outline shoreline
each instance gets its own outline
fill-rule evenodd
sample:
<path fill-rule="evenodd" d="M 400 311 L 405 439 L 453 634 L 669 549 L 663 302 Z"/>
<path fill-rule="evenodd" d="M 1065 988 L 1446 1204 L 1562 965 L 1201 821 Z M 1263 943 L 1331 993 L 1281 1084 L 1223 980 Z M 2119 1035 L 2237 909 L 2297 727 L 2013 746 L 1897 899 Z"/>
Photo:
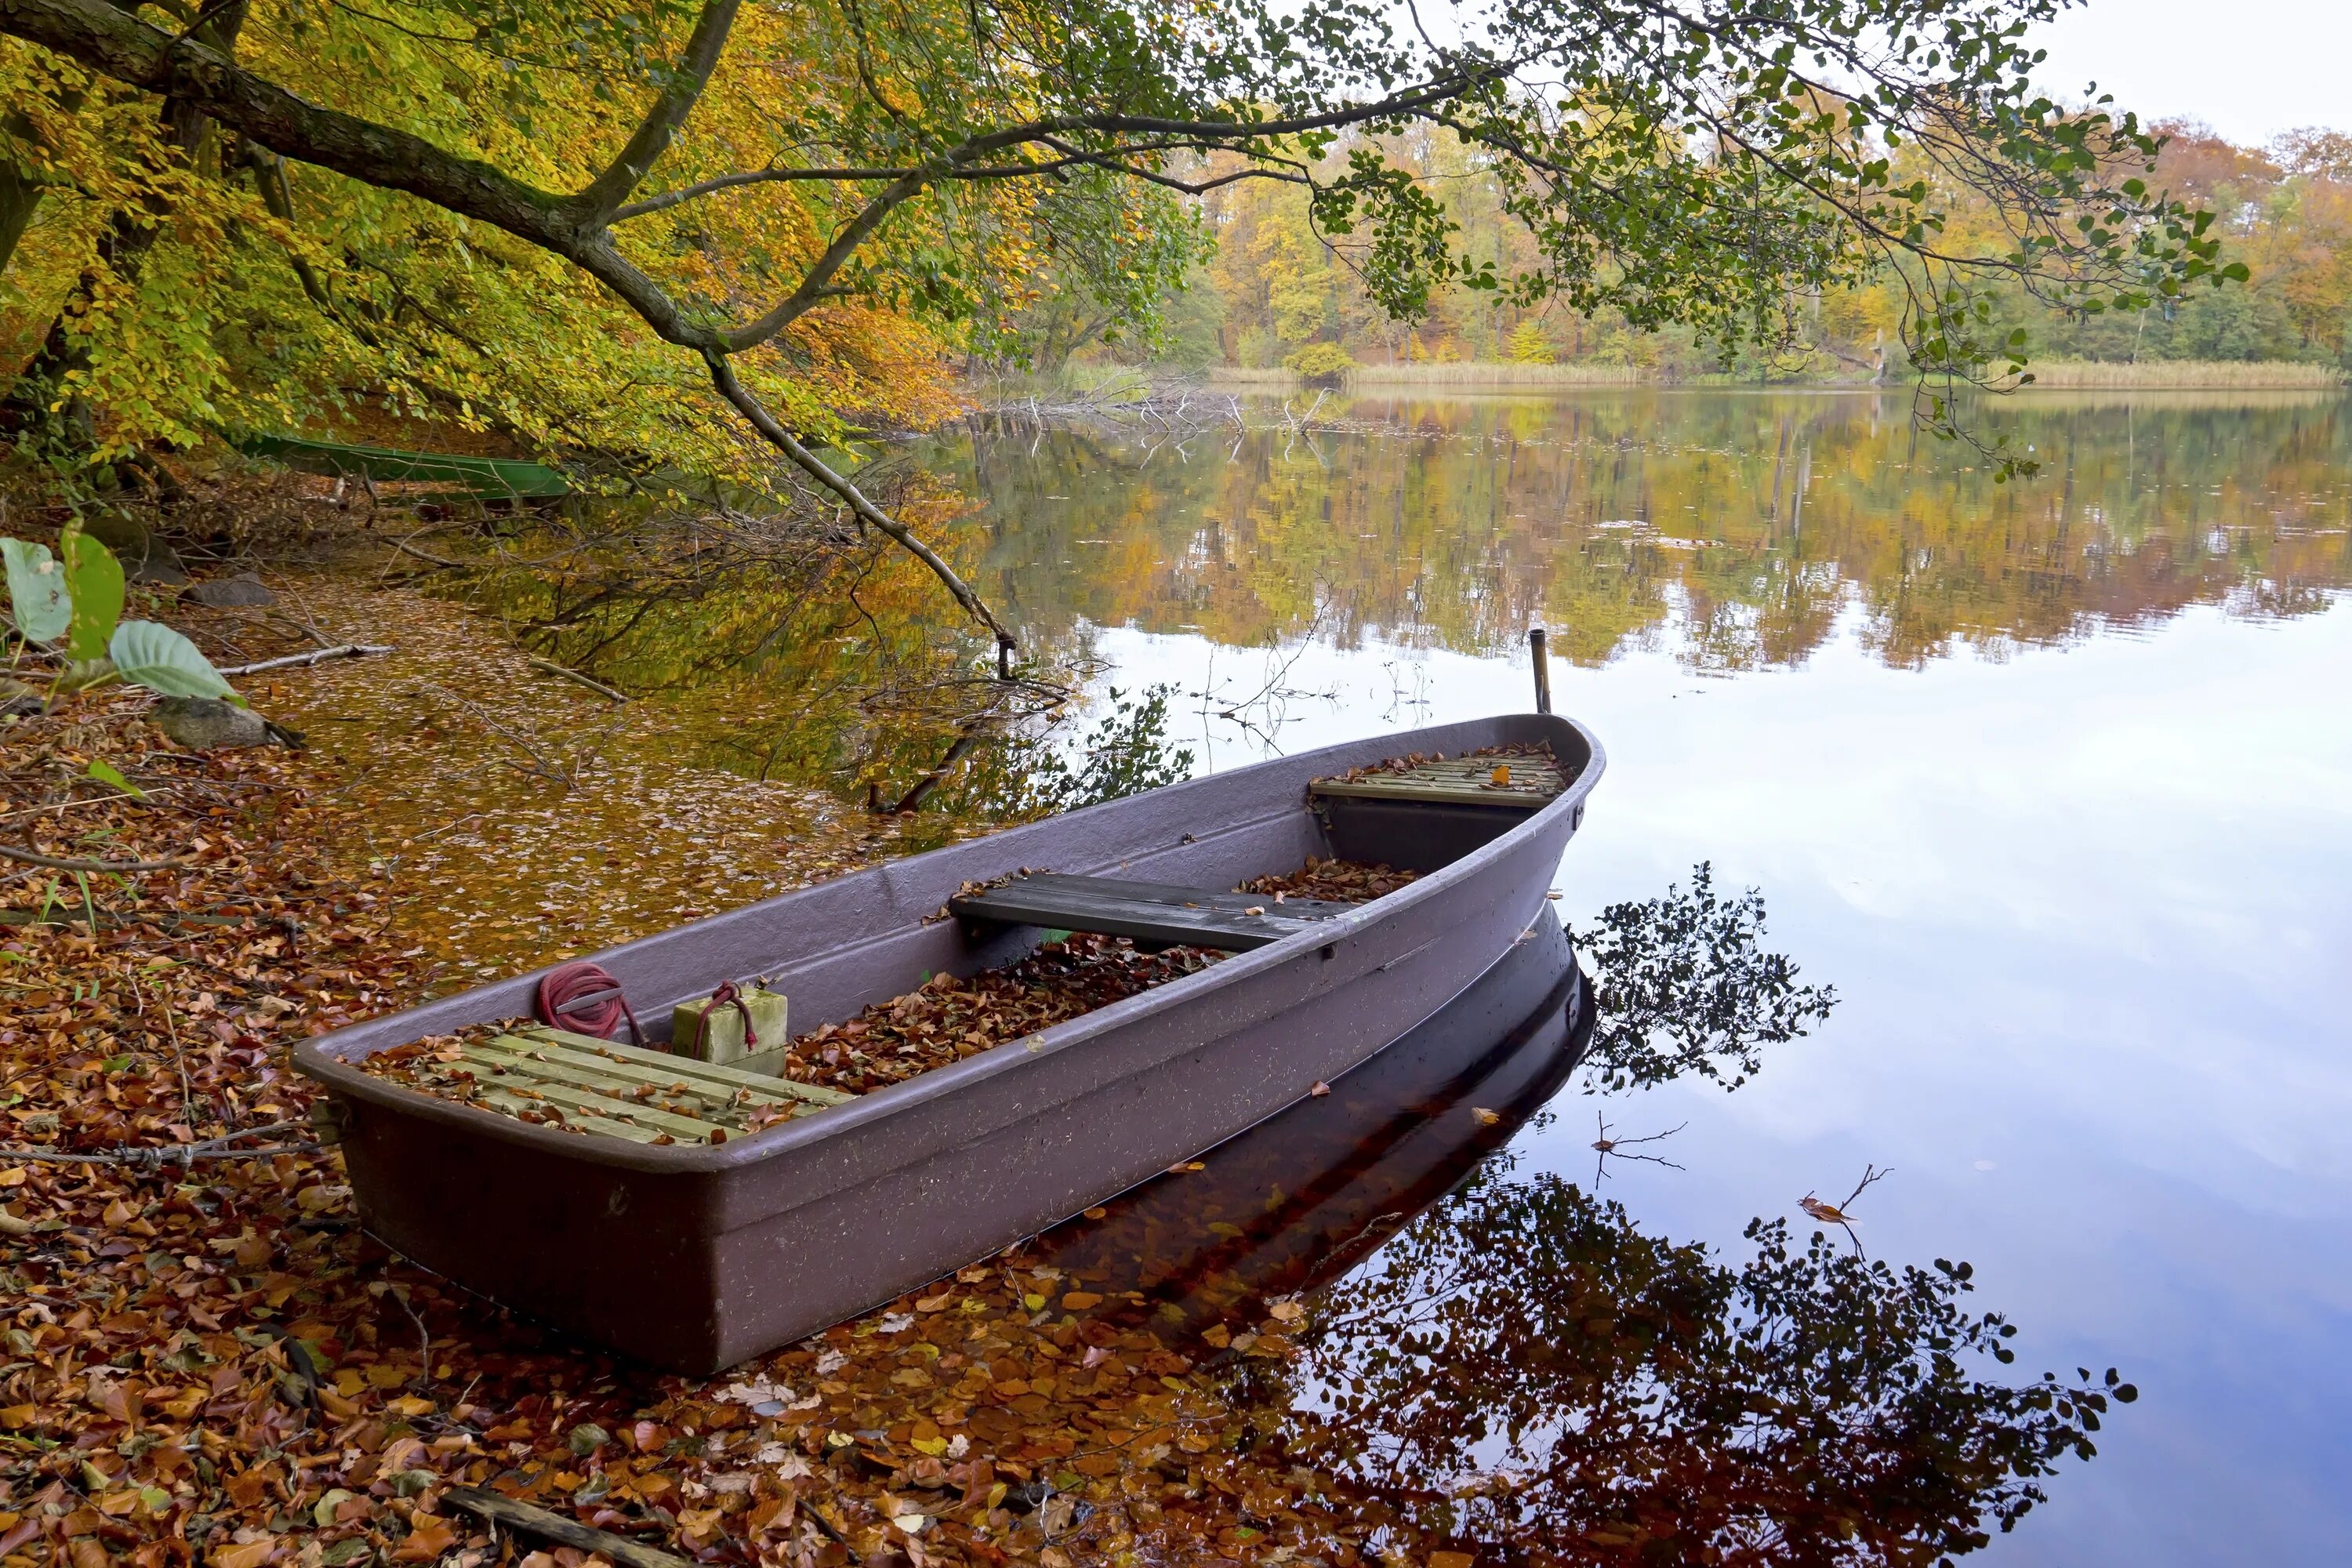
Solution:
<path fill-rule="evenodd" d="M 1460 362 L 1393 365 L 1360 365 L 1341 374 L 1338 390 L 1356 396 L 1391 391 L 1438 393 L 1547 392 L 1601 388 L 1615 389 L 1871 393 L 1902 393 L 1910 384 L 1897 375 L 1881 381 L 1816 378 L 1768 381 L 1716 374 L 1675 376 L 1630 366 Z M 2336 393 L 2352 384 L 2346 373 L 2329 366 L 2293 362 L 2145 362 L 2135 363 L 2054 361 L 2030 365 L 2031 384 L 1995 384 L 1997 393 L 2069 391 L 2295 392 Z M 1199 384 L 1214 390 L 1293 393 L 1326 385 L 1286 370 L 1213 365 L 1198 374 Z"/>
<path fill-rule="evenodd" d="M 899 847 L 802 791 L 700 773 L 665 796 L 622 762 L 535 789 L 497 737 L 535 709 L 593 742 L 615 717 L 659 742 L 658 699 L 609 714 L 576 687 L 534 680 L 495 616 L 409 585 L 379 584 L 358 563 L 271 575 L 277 593 L 338 635 L 383 627 L 399 646 L 383 658 L 287 669 L 247 687 L 259 704 L 310 726 L 313 749 L 187 752 L 163 742 L 139 693 L 104 688 L 10 724 L 12 807 L 42 849 L 170 867 L 121 876 L 16 875 L 0 892 L 11 1004 L 0 1024 L 0 1100 L 15 1116 L 0 1161 L 0 1278 L 20 1340 L 0 1398 L 0 1553 L 180 1568 L 335 1568 L 498 1561 L 499 1542 L 464 1509 L 470 1487 L 706 1563 L 997 1568 L 1013 1559 L 1060 1568 L 1138 1549 L 1171 1563 L 1242 1522 L 1226 1498 L 1281 1489 L 1281 1475 L 1192 1436 L 1239 1420 L 1195 1334 L 1079 1287 L 1022 1244 L 803 1342 L 710 1379 L 674 1378 L 563 1340 L 404 1262 L 365 1234 L 335 1148 L 305 1135 L 316 1092 L 287 1059 L 299 1038 L 412 1004 L 481 965 L 509 972 L 688 917 L 712 900 L 756 897 L 718 871 L 804 881 Z M 183 605 L 164 614 L 212 643 L 262 656 L 304 646 L 297 626 Z M 646 899 L 602 907 L 617 884 L 610 845 L 625 841 L 678 873 Z M 1006 1492 L 1047 1479 L 1086 1502 L 1045 1542 Z M 244 1131 L 258 1155 L 181 1166 L 157 1152 Z M 1178 1447 L 1214 1487 L 1167 1499 L 1157 1464 Z M 73 782 L 110 756 L 145 793 Z M 1224 1558 L 1258 1563 L 1273 1538 Z"/>

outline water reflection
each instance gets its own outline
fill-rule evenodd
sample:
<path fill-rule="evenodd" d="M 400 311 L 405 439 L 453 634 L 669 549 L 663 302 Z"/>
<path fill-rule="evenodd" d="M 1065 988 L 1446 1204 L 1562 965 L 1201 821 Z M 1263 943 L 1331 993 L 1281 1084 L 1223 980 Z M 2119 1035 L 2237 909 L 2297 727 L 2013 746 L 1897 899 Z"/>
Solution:
<path fill-rule="evenodd" d="M 1799 664 L 1822 647 L 1850 605 L 1874 656 L 1907 667 L 1964 644 L 1992 649 L 2063 640 L 2095 625 L 2135 625 L 2210 602 L 2252 615 L 2303 615 L 2352 579 L 2352 424 L 2334 395 L 2214 402 L 2179 396 L 2103 402 L 2049 395 L 1990 405 L 1983 419 L 2042 461 L 2038 479 L 2002 485 L 1967 451 L 1918 436 L 1901 396 L 1628 391 L 1547 399 L 1362 400 L 1317 416 L 1337 428 L 1299 430 L 1263 407 L 1245 434 L 1210 429 L 1182 443 L 1153 432 L 980 436 L 939 456 L 985 503 L 995 591 L 1025 626 L 1054 637 L 1091 623 L 1255 646 L 1309 632 L 1349 648 L 1370 639 L 1473 653 L 1496 650 L 1541 619 L 1570 657 L 1589 664 L 1678 626 L 1678 657 L 1700 668 Z"/>
<path fill-rule="evenodd" d="M 1753 1221 L 1738 1259 L 1646 1233 L 1630 1215 L 1553 1173 L 1522 1171 L 1505 1143 L 1566 1083 L 1598 1039 L 1612 1042 L 1601 1076 L 1647 1081 L 1759 1065 L 1759 1044 L 1792 1040 L 1832 1008 L 1828 990 L 1797 984 L 1788 957 L 1764 948 L 1761 898 L 1716 899 L 1702 867 L 1689 888 L 1611 908 L 1591 952 L 1606 959 L 1598 985 L 1580 983 L 1573 949 L 1548 911 L 1520 946 L 1445 1011 L 1315 1098 L 1111 1205 L 1108 1214 L 1040 1237 L 1030 1256 L 1108 1292 L 1143 1291 L 1162 1324 L 1201 1331 L 1233 1369 L 1229 1396 L 1245 1418 L 1244 1496 L 1315 1495 L 1312 1515 L 1341 1558 L 1450 1549 L 1497 1563 L 1906 1562 L 1970 1551 L 2030 1511 L 2062 1459 L 2088 1457 L 2108 1402 L 2137 1397 L 2112 1374 L 2074 1383 L 2007 1375 L 2013 1329 L 2000 1314 L 1971 1309 L 1969 1266 L 1868 1263 L 1822 1234 L 1799 1244 L 1781 1221 Z"/>
<path fill-rule="evenodd" d="M 1535 399 L 1358 400 L 1299 426 L 1269 405 L 1186 440 L 1133 428 L 968 436 L 908 449 L 868 478 L 1023 626 L 1032 685 L 997 683 L 989 654 L 939 612 L 935 584 L 879 542 L 826 515 L 657 514 L 619 506 L 510 539 L 463 590 L 513 626 L 531 651 L 635 695 L 663 694 L 673 755 L 754 778 L 823 782 L 843 799 L 971 811 L 962 764 L 1086 682 L 1117 635 L 1171 634 L 1194 648 L 1169 668 L 1206 725 L 1258 751 L 1296 745 L 1286 721 L 1342 700 L 1336 665 L 1381 660 L 1382 723 L 1402 727 L 1431 713 L 1429 649 L 1491 656 L 1541 619 L 1565 655 L 1588 665 L 1650 647 L 1700 673 L 1798 665 L 1845 635 L 1880 662 L 1911 668 L 1965 647 L 1993 654 L 2151 622 L 2207 603 L 2247 617 L 2305 616 L 2352 579 L 2352 405 L 2336 396 L 2004 402 L 1985 416 L 2047 465 L 2035 480 L 2000 485 L 1964 450 L 1918 437 L 1897 397 L 1624 391 Z"/>
<path fill-rule="evenodd" d="M 1548 910 L 1526 940 L 1444 1010 L 1333 1084 L 1203 1156 L 1200 1172 L 1171 1173 L 1118 1198 L 1102 1221 L 1062 1226 L 1034 1244 L 1037 1258 L 1112 1291 L 1140 1290 L 1153 1297 L 1160 1318 L 1206 1329 L 1256 1300 L 1315 1288 L 1351 1267 L 1412 1215 L 1444 1195 L 1541 1109 L 1571 1076 L 1591 1041 L 1597 1011 L 1566 935 Z"/>
<path fill-rule="evenodd" d="M 1601 1202 L 1555 1174 L 1518 1176 L 1499 1162 L 1388 1243 L 1370 1265 L 1321 1295 L 1293 1362 L 1248 1365 L 1255 1404 L 1282 1415 L 1271 1428 L 1286 1457 L 1338 1477 L 1368 1523 L 1402 1525 L 1459 1543 L 1483 1561 L 1726 1563 L 1907 1562 L 1979 1547 L 2044 1498 L 2038 1482 L 2069 1454 L 2087 1458 L 2109 1396 L 2103 1382 L 2010 1381 L 2000 1373 L 2013 1330 L 1999 1313 L 1971 1310 L 1966 1264 L 1893 1268 L 1861 1260 L 1819 1234 L 1797 1246 L 1779 1219 L 1750 1224 L 1752 1256 L 1735 1263 L 1644 1234 L 1619 1204 Z"/>

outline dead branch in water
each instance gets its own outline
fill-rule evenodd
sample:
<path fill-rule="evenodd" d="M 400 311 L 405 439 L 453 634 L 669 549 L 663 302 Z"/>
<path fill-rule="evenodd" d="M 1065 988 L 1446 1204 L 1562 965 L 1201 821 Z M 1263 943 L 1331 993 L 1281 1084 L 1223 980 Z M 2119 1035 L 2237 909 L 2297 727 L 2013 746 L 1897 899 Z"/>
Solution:
<path fill-rule="evenodd" d="M 526 656 L 528 663 L 534 668 L 574 682 L 604 697 L 617 704 L 631 701 L 627 695 L 582 672 L 537 656 Z"/>
<path fill-rule="evenodd" d="M 311 667 L 330 660 L 383 655 L 395 651 L 392 645 L 372 645 L 352 643 L 335 646 L 300 654 L 290 655 L 218 668 L 224 677 L 244 677 L 278 669 Z"/>

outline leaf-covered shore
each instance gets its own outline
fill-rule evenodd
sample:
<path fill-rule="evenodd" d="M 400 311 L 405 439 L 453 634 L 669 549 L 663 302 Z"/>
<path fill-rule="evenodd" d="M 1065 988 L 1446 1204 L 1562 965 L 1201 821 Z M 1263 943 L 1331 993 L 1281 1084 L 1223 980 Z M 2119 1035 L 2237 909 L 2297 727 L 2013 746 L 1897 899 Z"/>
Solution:
<path fill-rule="evenodd" d="M 431 747 L 455 704 L 419 704 L 404 751 L 333 738 L 311 752 L 178 752 L 141 719 L 139 699 L 93 694 L 8 727 L 2 784 L 15 837 L 64 856 L 185 860 L 163 870 L 87 879 L 27 868 L 0 889 L 0 1145 L 102 1158 L 0 1161 L 0 1562 L 310 1568 L 520 1556 L 447 1500 L 451 1486 L 485 1486 L 704 1562 L 1067 1563 L 1133 1553 L 1168 1562 L 1287 1558 L 1307 1540 L 1234 1445 L 1239 1421 L 1194 1360 L 1211 1352 L 1142 1301 L 1012 1255 L 715 1381 L 657 1376 L 555 1339 L 393 1258 L 359 1230 L 336 1153 L 309 1140 L 310 1090 L 287 1057 L 304 1036 L 402 1005 L 472 971 L 583 948 L 719 891 L 691 868 L 618 910 L 562 905 L 451 927 L 451 879 L 421 814 L 535 816 L 489 785 L 465 746 Z M 502 657 L 446 607 L 391 594 L 341 599 L 318 589 L 310 611 L 400 617 L 404 652 L 367 671 L 372 689 L 415 690 L 437 660 Z M 360 677 L 328 665 L 273 682 L 269 706 L 328 737 Z M 474 850 L 471 887 L 489 909 L 514 908 L 532 858 L 494 832 Z M 888 828 L 809 834 L 808 876 L 884 851 Z M 553 816 L 593 827 L 639 793 L 624 760 L 607 801 L 591 779 Z M 170 1152 L 256 1127 L 265 1156 L 180 1160 Z M 1283 1354 L 1282 1321 L 1268 1317 L 1254 1354 Z M 699 824 L 681 809 L 670 839 L 683 854 Z M 569 689 L 541 685 L 518 700 L 544 708 Z M 131 788 L 98 782 L 105 761 Z M 478 678 L 468 700 L 500 700 Z"/>

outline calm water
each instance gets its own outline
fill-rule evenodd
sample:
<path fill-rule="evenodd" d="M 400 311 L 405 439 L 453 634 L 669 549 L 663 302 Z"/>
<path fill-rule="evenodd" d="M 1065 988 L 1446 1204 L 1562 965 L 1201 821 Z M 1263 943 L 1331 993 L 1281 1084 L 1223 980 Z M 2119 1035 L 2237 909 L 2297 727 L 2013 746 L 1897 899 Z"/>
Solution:
<path fill-rule="evenodd" d="M 1353 405 L 1342 430 L 1207 432 L 1181 446 L 1118 433 L 989 438 L 935 457 L 983 500 L 989 586 L 1032 631 L 1090 646 L 1119 685 L 1168 681 L 1202 766 L 1528 705 L 1524 627 L 1553 628 L 1556 705 L 1600 732 L 1612 763 L 1559 880 L 1572 927 L 1614 900 L 1653 897 L 1709 860 L 1720 886 L 1764 890 L 1776 946 L 1843 998 L 1832 1016 L 1735 1093 L 1691 1083 L 1592 1100 L 1570 1087 L 1510 1142 L 1502 1169 L 1390 1247 L 1390 1274 L 1424 1267 L 1433 1233 L 1493 1238 L 1498 1192 L 1589 1202 L 1596 1106 L 1620 1138 L 1683 1128 L 1655 1149 L 1685 1168 L 1613 1160 L 1598 1193 L 1658 1244 L 1700 1243 L 1734 1268 L 1753 1256 L 1751 1217 L 1786 1218 L 1801 1243 L 1805 1194 L 1841 1199 L 1869 1164 L 1893 1170 L 1854 1205 L 1873 1260 L 1974 1264 L 1973 1305 L 2017 1322 L 2015 1376 L 2117 1366 L 2142 1396 L 2107 1419 L 2095 1460 L 2063 1462 L 2043 1504 L 1986 1555 L 2006 1563 L 2336 1563 L 2352 1531 L 2352 407 L 2336 399 L 2037 401 L 1988 414 L 2044 462 L 2042 478 L 2001 487 L 1965 450 L 1912 437 L 1900 399 L 1702 394 Z M 1623 1236 L 1574 1257 L 1488 1249 L 1484 1268 L 1528 1271 L 1630 1268 Z M 1377 1257 L 1340 1288 L 1352 1308 L 1386 1289 Z"/>

